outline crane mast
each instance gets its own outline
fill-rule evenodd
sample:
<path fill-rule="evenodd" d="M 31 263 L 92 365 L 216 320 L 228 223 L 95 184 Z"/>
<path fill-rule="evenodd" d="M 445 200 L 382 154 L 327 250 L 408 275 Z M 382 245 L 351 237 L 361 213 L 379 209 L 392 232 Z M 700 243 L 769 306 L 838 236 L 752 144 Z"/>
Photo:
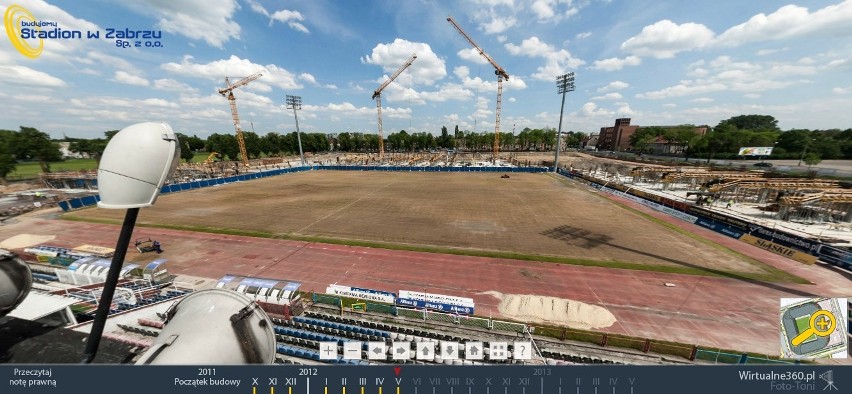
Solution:
<path fill-rule="evenodd" d="M 218 90 L 218 92 L 229 100 L 230 107 L 232 114 L 233 121 L 236 133 L 236 137 L 243 165 L 248 168 L 248 158 L 243 135 L 237 110 L 235 97 L 233 93 L 233 90 L 239 87 L 244 86 L 253 81 L 261 77 L 263 73 L 259 72 L 242 79 L 232 84 L 227 76 L 225 78 L 225 83 L 226 87 Z"/>
<path fill-rule="evenodd" d="M 375 90 L 372 96 L 372 99 L 376 100 L 377 107 L 378 127 L 379 157 L 379 161 L 384 159 L 383 128 L 382 119 L 381 92 L 405 70 L 410 66 L 417 57 L 417 54 L 412 54 L 412 56 L 393 74 Z"/>
<path fill-rule="evenodd" d="M 502 84 L 504 79 L 509 81 L 509 76 L 503 68 L 497 64 L 495 60 L 490 56 L 478 45 L 472 39 L 456 22 L 451 16 L 447 16 L 447 20 L 468 42 L 482 56 L 494 67 L 497 78 L 497 86 L 498 88 L 496 101 L 495 120 L 495 129 L 493 145 L 493 154 L 492 161 L 495 163 L 499 152 L 500 117 L 502 104 Z"/>

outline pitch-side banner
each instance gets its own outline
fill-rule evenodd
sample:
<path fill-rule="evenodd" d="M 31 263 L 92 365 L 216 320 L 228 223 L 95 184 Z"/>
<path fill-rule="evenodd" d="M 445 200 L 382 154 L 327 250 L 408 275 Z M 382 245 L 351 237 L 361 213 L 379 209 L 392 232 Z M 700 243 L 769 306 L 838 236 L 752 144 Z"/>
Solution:
<path fill-rule="evenodd" d="M 740 149 L 738 155 L 743 156 L 767 156 L 772 155 L 773 147 L 744 147 Z"/>

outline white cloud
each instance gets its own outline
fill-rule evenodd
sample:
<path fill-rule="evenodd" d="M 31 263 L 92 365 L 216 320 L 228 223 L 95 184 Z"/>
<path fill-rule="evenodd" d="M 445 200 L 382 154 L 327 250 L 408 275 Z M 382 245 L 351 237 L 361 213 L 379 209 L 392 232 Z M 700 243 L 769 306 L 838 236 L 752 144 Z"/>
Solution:
<path fill-rule="evenodd" d="M 507 41 L 508 39 L 509 38 L 505 35 L 499 35 L 498 37 L 497 35 L 497 40 L 499 43 L 503 43 Z"/>
<path fill-rule="evenodd" d="M 506 49 L 510 54 L 517 55 L 524 55 L 530 57 L 543 57 L 549 53 L 554 52 L 554 47 L 543 42 L 537 36 L 533 36 L 522 41 L 520 46 L 510 43 L 505 44 Z"/>
<path fill-rule="evenodd" d="M 586 117 L 609 117 L 613 115 L 613 113 L 602 108 L 599 108 L 594 102 L 588 102 L 583 105 L 579 111 L 579 115 Z"/>
<path fill-rule="evenodd" d="M 273 13 L 269 13 L 261 4 L 254 0 L 245 0 L 255 12 L 270 18 L 269 24 L 270 26 L 276 21 L 286 24 L 293 29 L 305 33 L 309 33 L 309 30 L 302 24 L 300 22 L 304 21 L 304 16 L 299 11 L 285 10 L 279 10 Z"/>
<path fill-rule="evenodd" d="M 584 39 L 589 37 L 593 34 L 590 32 L 580 32 L 582 33 L 578 33 L 576 36 L 577 39 Z"/>
<path fill-rule="evenodd" d="M 27 86 L 50 87 L 62 87 L 67 85 L 63 80 L 48 74 L 25 66 L 9 65 L 0 65 L 0 74 L 6 82 Z"/>
<path fill-rule="evenodd" d="M 655 91 L 637 94 L 636 98 L 658 99 L 702 94 L 728 90 L 750 93 L 757 93 L 773 89 L 780 89 L 799 83 L 808 83 L 806 79 L 796 78 L 817 74 L 822 67 L 792 63 L 769 62 L 764 64 L 739 61 L 735 61 L 729 56 L 720 56 L 708 63 L 700 62 L 693 63 L 687 67 L 707 66 L 709 69 L 699 68 L 703 72 L 697 73 L 693 71 L 687 73 L 697 77 L 694 79 L 681 81 L 676 85 Z"/>
<path fill-rule="evenodd" d="M 149 86 L 149 81 L 142 77 L 128 73 L 124 71 L 116 71 L 114 75 L 113 81 L 125 84 L 139 86 Z"/>
<path fill-rule="evenodd" d="M 816 33 L 824 33 L 849 36 L 852 32 L 849 27 L 852 22 L 852 1 L 847 0 L 838 4 L 830 5 L 810 13 L 806 7 L 787 5 L 768 15 L 761 13 L 754 16 L 746 22 L 731 28 L 718 36 L 717 43 L 724 46 L 735 46 L 750 42 L 774 40 Z"/>
<path fill-rule="evenodd" d="M 641 58 L 634 56 L 630 56 L 623 58 L 617 58 L 617 57 L 594 61 L 590 67 L 592 69 L 608 71 L 615 71 L 620 70 L 626 66 L 636 66 L 641 64 Z"/>
<path fill-rule="evenodd" d="M 832 91 L 835 94 L 841 95 L 846 94 L 852 92 L 852 85 L 849 85 L 851 86 L 845 88 L 837 87 L 833 88 Z"/>
<path fill-rule="evenodd" d="M 763 96 L 760 95 L 762 94 L 753 93 L 749 93 L 744 95 L 743 96 L 743 97 L 751 99 L 757 99 Z"/>
<path fill-rule="evenodd" d="M 489 63 L 476 49 L 472 48 L 466 48 L 468 49 L 463 49 L 458 52 L 457 51 L 457 55 L 464 60 L 472 62 L 477 64 L 484 65 L 488 65 Z"/>
<path fill-rule="evenodd" d="M 570 18 L 570 17 L 575 15 L 579 13 L 579 8 L 577 7 L 572 7 L 568 9 L 564 14 L 566 18 Z"/>
<path fill-rule="evenodd" d="M 468 78 L 470 70 L 467 66 L 459 66 L 455 68 L 454 68 L 453 72 L 460 80 L 464 80 Z"/>
<path fill-rule="evenodd" d="M 619 100 L 623 98 L 623 97 L 620 93 L 616 92 L 610 92 L 612 93 L 607 93 L 602 96 L 597 96 L 590 99 L 592 100 Z"/>
<path fill-rule="evenodd" d="M 636 95 L 637 98 L 657 99 L 707 93 L 721 91 L 729 89 L 726 85 L 718 82 L 698 81 L 686 80 L 676 85 L 659 90 L 646 93 L 641 93 Z"/>
<path fill-rule="evenodd" d="M 327 85 L 323 85 L 323 87 L 334 90 L 338 89 L 338 87 L 334 84 L 325 84 Z"/>
<path fill-rule="evenodd" d="M 285 69 L 273 64 L 263 65 L 253 63 L 247 59 L 242 59 L 232 54 L 230 58 L 213 61 L 204 64 L 200 63 L 193 63 L 193 56 L 185 56 L 180 63 L 171 62 L 162 64 L 160 68 L 175 74 L 209 79 L 217 82 L 217 86 L 221 86 L 225 76 L 232 77 L 244 77 L 259 71 L 263 72 L 263 76 L 246 87 L 261 91 L 271 91 L 270 86 L 275 86 L 281 89 L 299 89 L 303 87 L 297 82 L 294 74 Z"/>
<path fill-rule="evenodd" d="M 679 52 L 700 48 L 705 46 L 713 40 L 715 34 L 703 24 L 687 23 L 679 25 L 669 20 L 662 20 L 644 27 L 641 33 L 627 40 L 621 45 L 621 49 L 637 56 L 651 56 L 657 58 L 670 58 Z"/>
<path fill-rule="evenodd" d="M 514 26 L 518 23 L 514 16 L 502 17 L 494 16 L 490 22 L 484 23 L 480 25 L 483 31 L 487 34 L 496 34 L 501 33 Z"/>
<path fill-rule="evenodd" d="M 672 103 L 665 103 L 667 104 L 663 104 L 662 107 L 667 108 L 676 108 L 677 106 L 676 104 Z"/>
<path fill-rule="evenodd" d="M 517 101 L 515 97 L 511 97 L 507 100 L 512 103 L 513 103 Z"/>
<path fill-rule="evenodd" d="M 158 28 L 173 34 L 182 35 L 194 40 L 203 40 L 212 46 L 222 48 L 224 43 L 232 39 L 239 38 L 241 28 L 238 23 L 233 20 L 234 14 L 239 7 L 237 0 L 225 0 L 212 2 L 205 0 L 185 0 L 179 1 L 157 0 L 144 0 L 138 3 L 129 3 L 127 4 L 145 14 L 153 15 L 159 18 Z"/>
<path fill-rule="evenodd" d="M 392 43 L 386 44 L 382 43 L 373 48 L 372 54 L 361 58 L 362 63 L 382 66 L 383 71 L 389 73 L 395 72 L 414 52 L 418 55 L 412 66 L 403 73 L 408 75 L 412 82 L 416 84 L 431 85 L 447 75 L 444 60 L 436 55 L 428 44 L 408 41 L 397 37 Z"/>
<path fill-rule="evenodd" d="M 317 82 L 315 78 L 312 74 L 306 73 L 301 73 L 299 76 L 299 78 L 307 82 L 312 84 L 316 84 Z"/>
<path fill-rule="evenodd" d="M 714 102 L 715 100 L 711 98 L 703 97 L 699 98 L 698 98 L 690 100 L 690 102 L 699 103 L 707 103 Z"/>
<path fill-rule="evenodd" d="M 789 47 L 786 47 L 782 48 L 770 48 L 758 50 L 755 54 L 758 56 L 765 56 L 776 53 L 783 52 L 789 50 Z"/>
<path fill-rule="evenodd" d="M 540 57 L 545 59 L 545 64 L 537 69 L 531 76 L 535 79 L 551 81 L 557 76 L 565 73 L 570 69 L 575 69 L 585 63 L 583 60 L 573 57 L 567 50 L 563 49 L 556 50 L 553 46 L 542 41 L 537 36 L 533 36 L 522 41 L 520 45 L 509 43 L 505 44 L 507 51 L 511 54 L 532 57 Z"/>
<path fill-rule="evenodd" d="M 554 0 L 535 0 L 531 6 L 531 10 L 535 13 L 539 20 L 546 20 L 552 18 L 556 13 L 552 6 L 556 4 Z"/>
<path fill-rule="evenodd" d="M 173 79 L 158 79 L 154 81 L 153 87 L 156 89 L 168 91 L 187 92 L 195 92 L 196 90 L 188 85 Z"/>
<path fill-rule="evenodd" d="M 630 86 L 628 83 L 621 81 L 617 80 L 612 82 L 611 82 L 605 86 L 597 89 L 597 92 L 602 93 L 614 91 L 622 90 Z"/>

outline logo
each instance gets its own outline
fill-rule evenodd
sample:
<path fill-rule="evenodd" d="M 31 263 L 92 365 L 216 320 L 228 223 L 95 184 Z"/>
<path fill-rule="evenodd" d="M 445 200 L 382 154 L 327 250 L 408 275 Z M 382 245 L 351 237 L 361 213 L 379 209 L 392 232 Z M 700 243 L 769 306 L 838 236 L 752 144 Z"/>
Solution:
<path fill-rule="evenodd" d="M 26 9 L 19 5 L 15 4 L 8 7 L 4 15 L 4 23 L 7 35 L 15 48 L 23 55 L 32 59 L 37 58 L 42 52 L 44 46 L 44 42 L 43 38 L 38 38 L 38 45 L 34 47 L 28 42 L 22 38 L 22 34 L 21 27 L 26 25 L 31 26 L 35 26 L 38 31 L 41 31 L 40 25 L 36 21 L 33 15 Z"/>

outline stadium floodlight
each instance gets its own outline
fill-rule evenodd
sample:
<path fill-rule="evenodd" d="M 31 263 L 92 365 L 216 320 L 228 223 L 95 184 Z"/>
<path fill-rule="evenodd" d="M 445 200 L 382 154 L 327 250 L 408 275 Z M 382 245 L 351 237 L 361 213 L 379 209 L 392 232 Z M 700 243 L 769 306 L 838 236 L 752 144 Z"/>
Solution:
<path fill-rule="evenodd" d="M 571 73 L 564 74 L 557 77 L 558 94 L 562 94 L 559 123 L 557 135 L 557 140 L 554 163 L 553 171 L 556 172 L 558 168 L 559 152 L 561 148 L 561 134 L 565 96 L 566 93 L 575 90 L 574 77 L 574 72 L 569 72 Z"/>
<path fill-rule="evenodd" d="M 146 122 L 132 125 L 120 130 L 110 141 L 104 151 L 98 168 L 99 207 L 109 209 L 127 209 L 110 267 L 105 281 L 98 307 L 86 345 L 83 363 L 90 363 L 95 358 L 124 260 L 140 208 L 153 205 L 162 187 L 171 177 L 179 161 L 180 147 L 176 135 L 170 126 L 165 123 Z"/>
<path fill-rule="evenodd" d="M 295 118 L 297 138 L 299 149 L 301 164 L 303 166 L 305 165 L 305 161 L 301 143 L 299 127 L 297 112 L 296 111 L 301 109 L 302 100 L 300 96 L 286 95 L 286 101 L 287 109 L 293 109 Z"/>

